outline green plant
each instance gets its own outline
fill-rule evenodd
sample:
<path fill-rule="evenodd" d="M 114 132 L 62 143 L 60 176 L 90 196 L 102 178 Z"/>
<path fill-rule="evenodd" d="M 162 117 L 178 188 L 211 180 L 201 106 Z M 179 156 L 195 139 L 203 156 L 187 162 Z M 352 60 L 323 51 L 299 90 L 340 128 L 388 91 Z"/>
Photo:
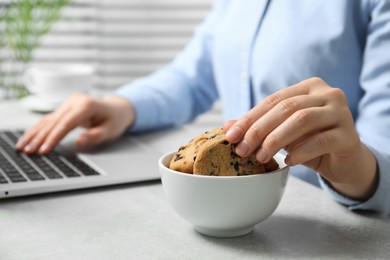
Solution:
<path fill-rule="evenodd" d="M 0 6 L 0 92 L 0 99 L 4 91 L 4 71 L 2 66 L 4 58 L 4 56 L 3 52 L 5 44 L 4 29 L 4 7 L 1 3 Z"/>
<path fill-rule="evenodd" d="M 3 20 L 5 24 L 5 42 L 6 46 L 10 51 L 12 59 L 20 64 L 18 73 L 16 73 L 19 77 L 26 65 L 30 63 L 33 57 L 33 53 L 36 48 L 40 46 L 40 41 L 43 36 L 50 32 L 53 26 L 61 17 L 61 10 L 70 3 L 71 0 L 16 0 L 8 2 L 3 10 Z M 21 97 L 27 95 L 28 93 L 24 86 L 15 80 L 11 85 L 11 87 L 15 93 L 15 97 Z"/>

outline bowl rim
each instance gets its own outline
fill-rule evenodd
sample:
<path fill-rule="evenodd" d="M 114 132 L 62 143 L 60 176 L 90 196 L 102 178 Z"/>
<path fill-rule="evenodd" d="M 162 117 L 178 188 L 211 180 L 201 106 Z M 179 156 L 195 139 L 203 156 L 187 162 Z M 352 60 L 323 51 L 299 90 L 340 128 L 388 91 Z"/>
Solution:
<path fill-rule="evenodd" d="M 165 170 L 174 174 L 182 175 L 183 176 L 187 176 L 191 178 L 200 178 L 221 179 L 229 179 L 250 178 L 255 178 L 261 176 L 266 176 L 280 173 L 279 174 L 284 173 L 285 169 L 289 169 L 289 166 L 287 165 L 275 171 L 258 174 L 249 175 L 233 176 L 219 176 L 201 175 L 195 174 L 185 173 L 170 169 L 170 168 L 166 166 L 163 162 L 167 157 L 172 156 L 178 151 L 173 151 L 175 152 L 170 152 L 166 153 L 159 158 L 158 163 L 159 167 L 164 169 Z M 286 157 L 285 155 L 279 152 L 273 157 L 277 156 L 281 156 Z M 287 173 L 289 172 L 288 170 Z"/>

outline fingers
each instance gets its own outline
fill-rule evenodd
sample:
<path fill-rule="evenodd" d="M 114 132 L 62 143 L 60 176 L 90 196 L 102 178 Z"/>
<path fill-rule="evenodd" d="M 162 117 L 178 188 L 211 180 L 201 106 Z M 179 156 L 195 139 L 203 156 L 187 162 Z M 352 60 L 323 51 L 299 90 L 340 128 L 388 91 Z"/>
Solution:
<path fill-rule="evenodd" d="M 227 132 L 227 140 L 233 143 L 239 142 L 244 136 L 246 132 L 253 124 L 257 119 L 261 117 L 282 101 L 290 98 L 296 96 L 305 95 L 309 94 L 311 90 L 310 88 L 311 84 L 309 84 L 305 81 L 284 89 L 274 93 L 266 98 L 257 105 L 236 122 Z"/>
<path fill-rule="evenodd" d="M 277 152 L 290 144 L 304 141 L 303 137 L 307 139 L 317 135 L 328 128 L 337 124 L 339 116 L 329 109 L 324 109 L 317 107 L 312 107 L 304 110 L 300 110 L 287 119 L 270 133 L 265 138 L 261 145 L 261 148 L 257 151 L 256 158 L 261 162 L 268 162 Z"/>
<path fill-rule="evenodd" d="M 264 147 L 264 141 L 266 144 L 272 140 L 273 146 L 277 144 L 275 139 L 282 137 L 289 140 L 292 138 L 299 138 L 295 135 L 303 135 L 302 131 L 314 130 L 309 128 L 318 128 L 327 123 L 327 122 L 318 121 L 316 125 L 311 125 L 313 120 L 317 118 L 322 118 L 322 121 L 327 119 L 321 116 L 321 110 L 311 110 L 307 108 L 323 107 L 324 103 L 323 101 L 319 96 L 310 97 L 307 95 L 301 95 L 285 99 L 276 105 L 267 113 L 254 122 L 251 127 L 247 131 L 243 139 L 238 145 L 236 151 L 241 156 L 247 156 L 256 150 L 263 143 L 262 147 Z M 268 159 L 268 156 L 264 157 L 264 150 L 259 153 L 260 162 L 261 161 Z M 285 131 L 293 131 L 293 133 L 282 134 L 284 135 L 279 137 L 281 129 L 285 129 Z M 296 124 L 300 125 L 305 123 L 305 127 L 300 127 L 296 130 L 291 128 L 296 128 Z M 268 138 L 267 142 L 265 141 L 266 137 Z M 275 130 L 272 136 L 271 133 Z"/>
<path fill-rule="evenodd" d="M 38 152 L 43 154 L 48 152 L 52 150 L 66 134 L 75 128 L 79 125 L 78 111 L 72 111 L 64 116 L 54 127 L 47 132 L 42 141 L 42 144 Z"/>
<path fill-rule="evenodd" d="M 236 151 L 238 155 L 245 157 L 257 150 L 261 145 L 261 149 L 257 152 L 259 162 L 267 162 L 275 150 L 275 153 L 282 148 L 307 133 L 317 129 L 321 129 L 330 124 L 334 124 L 336 120 L 332 112 L 322 108 L 324 104 L 323 100 L 319 97 L 315 96 L 311 98 L 301 95 L 284 100 L 275 106 L 266 114 L 253 123 L 251 127 L 247 131 L 243 139 L 238 145 Z"/>
<path fill-rule="evenodd" d="M 19 140 L 16 146 L 16 149 L 28 153 L 34 153 L 38 151 L 42 154 L 46 153 L 52 150 L 57 144 L 66 134 L 77 126 L 89 124 L 96 105 L 92 98 L 82 95 L 75 95 L 61 106 L 54 112 L 46 116 L 35 125 L 28 130 L 26 132 Z"/>
<path fill-rule="evenodd" d="M 28 130 L 20 139 L 16 147 L 19 151 L 23 151 L 30 153 L 38 152 L 44 154 L 49 152 L 73 129 L 80 126 L 86 127 L 91 129 L 80 135 L 76 141 L 80 144 L 97 144 L 105 141 L 112 140 L 120 136 L 124 131 L 133 121 L 135 117 L 135 113 L 131 104 L 126 99 L 114 97 L 103 100 L 98 100 L 82 94 L 74 96 L 67 101 L 56 111 L 41 120 Z"/>
<path fill-rule="evenodd" d="M 86 131 L 79 135 L 77 139 L 77 143 L 82 146 L 89 145 L 94 145 L 99 144 L 109 139 L 109 133 L 108 135 L 109 128 L 108 124 L 103 124 L 103 125 L 86 130 Z"/>
<path fill-rule="evenodd" d="M 43 126 L 45 123 L 45 118 L 44 118 L 36 124 L 24 133 L 19 139 L 15 147 L 18 151 L 24 151 L 28 153 L 29 152 L 33 149 L 32 148 L 30 143 L 33 138 L 39 131 Z"/>
<path fill-rule="evenodd" d="M 19 139 L 16 145 L 16 150 L 23 151 L 27 153 L 35 153 L 41 146 L 45 139 L 48 134 L 58 122 L 64 114 L 66 114 L 69 108 L 66 106 L 61 108 L 57 111 L 46 116 L 36 124 L 25 132 L 23 136 Z"/>
<path fill-rule="evenodd" d="M 244 158 L 255 151 L 257 160 L 264 163 L 268 161 L 280 150 L 284 148 L 291 155 L 285 160 L 293 164 L 306 162 L 311 159 L 311 164 L 315 165 L 314 159 L 333 149 L 333 153 L 352 153 L 354 149 L 348 144 L 349 140 L 359 139 L 353 135 L 354 125 L 345 95 L 340 89 L 330 87 L 322 80 L 314 78 L 302 82 L 277 92 L 258 104 L 241 118 L 235 122 L 231 121 L 226 122 L 225 128 L 228 141 L 238 143 L 236 153 Z M 321 149 L 317 148 L 322 143 L 330 145 L 323 145 Z M 316 149 L 315 153 L 309 149 Z M 340 136 L 344 136 L 343 140 Z"/>
<path fill-rule="evenodd" d="M 338 127 L 333 129 L 316 134 L 307 139 L 303 142 L 297 145 L 290 148 L 286 160 L 286 164 L 293 166 L 299 164 L 303 164 L 317 171 L 319 166 L 320 160 L 318 159 L 321 155 L 330 153 L 333 151 L 338 150 L 342 145 L 344 139 L 345 141 L 345 137 L 342 133 Z"/>

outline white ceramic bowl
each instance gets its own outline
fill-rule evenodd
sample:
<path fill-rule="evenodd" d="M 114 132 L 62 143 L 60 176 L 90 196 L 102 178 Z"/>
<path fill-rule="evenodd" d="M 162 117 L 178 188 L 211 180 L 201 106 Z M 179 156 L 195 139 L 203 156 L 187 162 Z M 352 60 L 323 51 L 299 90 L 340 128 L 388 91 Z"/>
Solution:
<path fill-rule="evenodd" d="M 280 154 L 275 155 L 275 160 L 279 163 L 280 169 L 271 173 L 245 176 L 208 176 L 188 174 L 172 170 L 168 168 L 169 163 L 174 153 L 170 153 L 161 157 L 159 161 L 159 167 L 164 191 L 168 200 L 176 212 L 183 218 L 192 224 L 197 231 L 203 234 L 216 237 L 233 237 L 247 234 L 253 230 L 254 226 L 269 217 L 276 209 L 282 197 L 288 178 L 289 167 L 285 165 L 284 160 L 285 156 Z"/>

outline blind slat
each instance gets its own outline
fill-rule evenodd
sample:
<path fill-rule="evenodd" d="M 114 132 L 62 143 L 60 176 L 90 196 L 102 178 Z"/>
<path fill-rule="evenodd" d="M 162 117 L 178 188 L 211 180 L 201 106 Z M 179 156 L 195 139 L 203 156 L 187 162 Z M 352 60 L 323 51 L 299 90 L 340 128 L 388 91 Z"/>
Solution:
<path fill-rule="evenodd" d="M 52 32 L 41 39 L 41 46 L 34 53 L 34 59 L 32 64 L 85 63 L 91 64 L 96 67 L 95 84 L 96 88 L 111 90 L 135 79 L 146 75 L 161 67 L 172 59 L 185 45 L 191 37 L 195 28 L 207 13 L 211 5 L 212 0 L 189 0 L 185 1 L 171 0 L 73 0 L 71 6 L 66 7 L 63 11 L 63 17 L 54 27 Z M 10 64 L 3 64 L 3 70 L 12 76 L 21 66 L 14 62 Z"/>

